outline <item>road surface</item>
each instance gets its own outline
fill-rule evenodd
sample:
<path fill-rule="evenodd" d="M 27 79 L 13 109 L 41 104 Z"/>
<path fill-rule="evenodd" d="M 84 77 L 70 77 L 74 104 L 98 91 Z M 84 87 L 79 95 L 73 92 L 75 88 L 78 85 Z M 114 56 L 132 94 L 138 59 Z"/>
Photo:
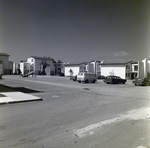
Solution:
<path fill-rule="evenodd" d="M 95 84 L 80 84 L 77 82 L 71 81 L 68 77 L 46 76 L 41 76 L 24 78 L 17 76 L 4 76 L 0 83 L 12 87 L 23 87 L 39 91 L 35 93 L 30 93 L 30 94 L 43 98 L 44 101 L 28 102 L 12 104 L 0 105 L 0 148 L 150 148 L 150 87 L 134 86 L 130 80 L 125 84 L 117 84 L 113 85 L 109 84 L 105 84 L 102 80 L 98 80 Z"/>

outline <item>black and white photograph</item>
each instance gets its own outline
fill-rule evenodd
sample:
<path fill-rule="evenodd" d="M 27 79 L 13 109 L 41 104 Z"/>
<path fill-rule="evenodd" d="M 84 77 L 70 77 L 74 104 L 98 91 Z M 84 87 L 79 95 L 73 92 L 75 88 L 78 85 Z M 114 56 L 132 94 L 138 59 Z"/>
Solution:
<path fill-rule="evenodd" d="M 0 0 L 0 148 L 150 148 L 150 0 Z"/>

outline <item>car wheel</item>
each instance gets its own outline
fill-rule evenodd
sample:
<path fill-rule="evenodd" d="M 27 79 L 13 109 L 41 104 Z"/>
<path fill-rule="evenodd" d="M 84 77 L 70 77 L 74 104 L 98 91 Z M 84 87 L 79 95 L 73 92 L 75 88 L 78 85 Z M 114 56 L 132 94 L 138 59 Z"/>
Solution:
<path fill-rule="evenodd" d="M 137 86 L 136 82 L 135 85 L 136 86 Z"/>
<path fill-rule="evenodd" d="M 125 84 L 125 82 L 122 83 Z"/>
<path fill-rule="evenodd" d="M 105 82 L 108 84 L 109 84 L 109 82 Z"/>
<path fill-rule="evenodd" d="M 95 83 L 95 79 L 91 82 L 94 83 Z"/>
<path fill-rule="evenodd" d="M 78 81 L 78 83 L 81 83 L 81 81 Z"/>
<path fill-rule="evenodd" d="M 87 80 L 85 80 L 85 83 L 89 83 L 89 81 Z"/>

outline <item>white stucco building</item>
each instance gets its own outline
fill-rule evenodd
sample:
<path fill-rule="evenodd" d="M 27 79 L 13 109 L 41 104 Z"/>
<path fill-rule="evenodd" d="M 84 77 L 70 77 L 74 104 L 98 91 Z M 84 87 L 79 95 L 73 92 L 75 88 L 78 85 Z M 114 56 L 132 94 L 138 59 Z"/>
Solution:
<path fill-rule="evenodd" d="M 128 61 L 130 62 L 120 63 L 105 63 L 105 62 L 100 64 L 101 74 L 101 75 L 105 76 L 114 75 L 119 76 L 124 79 L 129 78 L 131 78 L 131 73 L 132 65 L 133 61 Z"/>
<path fill-rule="evenodd" d="M 20 69 L 23 75 L 24 74 L 25 74 L 31 71 L 32 71 L 36 72 L 34 73 L 38 75 L 42 73 L 44 68 L 45 70 L 45 74 L 48 75 L 54 75 L 55 71 L 54 62 L 53 64 L 53 59 L 49 57 L 43 57 L 33 56 L 29 56 L 31 57 L 26 60 L 28 61 L 22 62 L 20 64 Z"/>
<path fill-rule="evenodd" d="M 94 61 L 80 63 L 76 64 L 65 64 L 64 67 L 65 76 L 69 76 L 73 75 L 74 76 L 78 74 L 78 73 L 82 71 L 82 72 L 84 71 L 92 73 L 96 75 L 96 76 L 100 75 L 100 65 L 101 61 L 92 60 Z M 70 71 L 70 69 L 73 73 L 71 75 Z"/>
<path fill-rule="evenodd" d="M 87 71 L 87 62 L 83 62 L 85 63 L 71 64 L 65 64 L 64 67 L 64 72 L 65 76 L 73 76 L 78 75 L 79 72 L 83 71 Z"/>

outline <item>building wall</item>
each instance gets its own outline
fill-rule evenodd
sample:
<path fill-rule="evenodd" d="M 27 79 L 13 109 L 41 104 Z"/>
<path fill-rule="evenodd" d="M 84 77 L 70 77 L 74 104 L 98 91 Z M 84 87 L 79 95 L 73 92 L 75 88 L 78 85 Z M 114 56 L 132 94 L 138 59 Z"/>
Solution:
<path fill-rule="evenodd" d="M 20 64 L 14 62 L 13 65 L 13 74 L 19 74 L 18 71 L 19 73 L 18 69 L 20 69 Z"/>
<path fill-rule="evenodd" d="M 8 70 L 8 74 L 13 74 L 13 62 L 11 61 L 9 61 Z"/>
<path fill-rule="evenodd" d="M 138 70 L 138 78 L 142 78 L 147 77 L 150 73 L 150 61 L 145 58 L 144 60 L 138 62 L 139 69 Z"/>
<path fill-rule="evenodd" d="M 100 64 L 98 63 L 96 63 L 96 74 L 97 76 L 101 75 L 101 71 Z"/>
<path fill-rule="evenodd" d="M 26 74 L 29 73 L 30 69 L 30 63 L 25 62 L 21 62 L 20 65 L 20 69 L 22 74 Z"/>
<path fill-rule="evenodd" d="M 136 62 L 132 63 L 133 62 L 126 64 L 126 79 L 135 79 L 137 77 L 138 71 L 138 64 L 136 64 L 134 63 Z"/>
<path fill-rule="evenodd" d="M 54 75 L 55 71 L 55 68 L 52 60 L 51 59 L 47 59 L 33 58 L 31 57 L 27 59 L 27 63 L 28 61 L 31 65 L 30 66 L 30 70 L 31 70 L 35 71 L 35 75 L 36 73 L 37 75 L 41 73 L 41 67 L 42 69 L 41 65 L 44 61 L 45 62 L 47 63 L 47 67 L 46 67 L 45 71 L 47 75 Z"/>
<path fill-rule="evenodd" d="M 20 69 L 22 74 L 24 74 L 24 63 L 22 61 L 20 64 Z"/>
<path fill-rule="evenodd" d="M 4 74 L 3 73 L 3 63 L 4 62 L 0 61 L 0 75 Z"/>
<path fill-rule="evenodd" d="M 96 61 L 91 61 L 93 62 L 89 62 L 88 65 L 88 72 L 96 74 L 97 76 L 101 74 L 101 68 L 100 63 Z"/>
<path fill-rule="evenodd" d="M 93 73 L 95 73 L 95 64 L 96 63 L 92 62 L 88 64 L 88 72 Z"/>
<path fill-rule="evenodd" d="M 40 74 L 41 68 L 41 63 L 43 62 L 45 62 L 49 65 L 46 67 L 46 71 L 47 73 L 45 74 L 49 75 L 49 74 L 53 75 L 55 72 L 55 70 L 52 60 L 45 60 L 39 59 L 35 59 L 35 72 L 36 74 Z"/>
<path fill-rule="evenodd" d="M 115 66 L 107 65 L 101 65 L 101 75 L 108 76 L 109 75 L 113 75 L 120 76 L 120 77 L 125 79 L 126 77 L 126 70 L 125 66 L 113 65 Z"/>
<path fill-rule="evenodd" d="M 81 71 L 87 71 L 87 65 L 85 64 L 81 64 L 79 69 L 81 73 Z"/>
<path fill-rule="evenodd" d="M 147 71 L 150 76 L 150 60 L 148 60 L 147 63 Z"/>
<path fill-rule="evenodd" d="M 144 76 L 144 69 L 143 62 L 140 61 L 138 62 L 139 68 L 137 77 L 139 78 L 143 78 Z"/>
<path fill-rule="evenodd" d="M 71 66 L 73 67 L 69 66 L 71 67 L 64 67 L 65 72 L 65 76 L 70 76 L 70 71 L 69 73 L 70 69 L 73 71 L 73 76 L 78 75 L 78 74 L 80 71 L 80 70 L 79 66 Z"/>
<path fill-rule="evenodd" d="M 9 61 L 9 56 L 4 56 L 0 55 L 0 62 L 1 60 L 3 62 L 3 66 L 4 74 L 7 74 L 8 72 L 9 67 L 9 63 L 8 59 Z"/>

